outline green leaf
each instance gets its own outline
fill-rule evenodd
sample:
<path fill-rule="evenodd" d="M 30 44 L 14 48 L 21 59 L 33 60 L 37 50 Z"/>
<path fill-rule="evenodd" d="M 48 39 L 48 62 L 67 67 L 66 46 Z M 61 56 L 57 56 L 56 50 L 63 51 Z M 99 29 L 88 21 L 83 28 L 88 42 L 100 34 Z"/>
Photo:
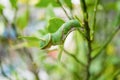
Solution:
<path fill-rule="evenodd" d="M 63 49 L 63 45 L 58 46 L 60 47 L 60 50 L 58 56 L 58 61 L 61 61 Z"/>
<path fill-rule="evenodd" d="M 71 0 L 64 0 L 64 2 L 67 6 L 68 7 L 71 9 L 72 9 L 72 4 Z"/>
<path fill-rule="evenodd" d="M 57 31 L 61 26 L 64 22 L 65 23 L 62 19 L 55 17 L 53 19 L 52 17 L 49 21 L 47 28 L 48 32 L 53 33 Z"/>
<path fill-rule="evenodd" d="M 0 10 L 4 9 L 4 7 L 1 3 L 0 6 Z"/>
<path fill-rule="evenodd" d="M 48 21 L 50 18 L 55 17 L 55 14 L 53 10 L 53 6 L 50 4 L 49 4 L 46 10 L 46 20 Z"/>
<path fill-rule="evenodd" d="M 35 41 L 39 41 L 42 40 L 36 37 L 33 37 L 29 36 L 31 37 L 27 36 L 21 36 L 17 38 L 22 38 L 28 40 Z"/>
<path fill-rule="evenodd" d="M 33 37 L 25 36 L 21 36 L 17 38 L 22 38 L 26 40 L 28 44 L 26 45 L 29 47 L 39 47 L 39 45 L 40 41 L 44 40 L 37 37 Z"/>
<path fill-rule="evenodd" d="M 38 33 L 41 35 L 45 35 L 49 32 L 45 29 L 41 29 L 37 31 L 39 32 Z"/>
<path fill-rule="evenodd" d="M 119 12 L 120 12 L 120 1 L 118 0 L 116 3 L 116 7 Z"/>
<path fill-rule="evenodd" d="M 1 4 L 0 5 L 0 15 L 2 11 L 5 7 Z"/>
<path fill-rule="evenodd" d="M 28 23 L 29 17 L 29 12 L 27 11 L 25 12 L 24 13 L 24 14 L 18 17 L 16 21 L 17 24 L 16 24 L 20 29 L 24 29 L 24 27 L 26 27 Z"/>
<path fill-rule="evenodd" d="M 13 8 L 17 8 L 17 0 L 9 0 L 11 4 L 11 5 Z"/>
<path fill-rule="evenodd" d="M 40 0 L 36 6 L 39 7 L 46 7 L 50 4 L 52 4 L 54 7 L 58 7 L 59 5 L 56 0 Z"/>

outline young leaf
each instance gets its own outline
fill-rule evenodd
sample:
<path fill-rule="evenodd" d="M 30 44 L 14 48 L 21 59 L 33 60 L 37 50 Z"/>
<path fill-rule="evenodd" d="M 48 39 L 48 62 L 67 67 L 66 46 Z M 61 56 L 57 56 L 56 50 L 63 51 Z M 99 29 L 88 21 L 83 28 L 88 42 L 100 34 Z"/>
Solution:
<path fill-rule="evenodd" d="M 58 7 L 59 5 L 56 0 L 40 0 L 36 6 L 39 7 L 46 7 L 50 4 L 52 4 L 54 7 Z"/>
<path fill-rule="evenodd" d="M 39 32 L 38 33 L 41 35 L 45 35 L 49 32 L 45 29 L 41 29 L 37 31 Z"/>
<path fill-rule="evenodd" d="M 71 0 L 64 0 L 64 2 L 67 6 L 68 7 L 71 9 L 72 9 L 72 4 Z"/>
<path fill-rule="evenodd" d="M 64 22 L 65 23 L 62 19 L 55 17 L 53 19 L 52 17 L 49 21 L 47 28 L 48 32 L 53 33 L 57 31 L 61 26 Z"/>
<path fill-rule="evenodd" d="M 1 3 L 0 6 L 0 10 L 4 9 L 4 7 Z"/>
<path fill-rule="evenodd" d="M 17 38 L 22 38 L 28 40 L 35 41 L 37 41 L 44 40 L 36 37 L 33 37 L 29 36 L 31 37 L 27 36 L 21 36 Z"/>
<path fill-rule="evenodd" d="M 17 8 L 17 0 L 9 0 L 11 4 L 11 5 L 13 8 Z"/>
<path fill-rule="evenodd" d="M 18 17 L 17 22 L 16 22 L 18 27 L 21 29 L 25 29 L 23 28 L 26 27 L 28 23 L 29 17 L 29 12 L 27 11 L 25 12 L 24 13 L 24 14 Z"/>
<path fill-rule="evenodd" d="M 46 21 L 49 21 L 50 18 L 55 17 L 55 14 L 53 10 L 53 6 L 50 4 L 49 4 L 46 9 Z"/>
<path fill-rule="evenodd" d="M 40 38 L 34 37 L 25 36 L 21 36 L 17 38 L 22 38 L 26 40 L 28 44 L 26 45 L 29 47 L 39 47 L 39 45 L 40 41 L 44 41 L 45 40 Z"/>
<path fill-rule="evenodd" d="M 1 3 L 0 6 L 0 15 L 1 13 L 4 8 L 4 7 Z"/>

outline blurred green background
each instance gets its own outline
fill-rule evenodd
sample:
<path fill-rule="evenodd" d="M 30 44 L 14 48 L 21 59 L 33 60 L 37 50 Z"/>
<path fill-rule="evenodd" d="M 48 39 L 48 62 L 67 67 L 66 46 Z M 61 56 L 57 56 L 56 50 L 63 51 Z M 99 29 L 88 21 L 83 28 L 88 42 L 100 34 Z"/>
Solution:
<path fill-rule="evenodd" d="M 53 27 L 48 27 L 49 23 L 49 20 L 54 17 L 56 17 L 60 18 L 64 21 L 68 21 L 69 19 L 66 15 L 64 11 L 61 7 L 57 2 L 56 0 L 0 0 L 0 80 L 85 80 L 86 76 L 86 70 L 84 66 L 79 63 L 81 62 L 85 64 L 86 64 L 87 60 L 87 45 L 86 41 L 83 37 L 78 31 L 74 31 L 69 34 L 64 44 L 64 48 L 68 51 L 62 51 L 61 53 L 61 46 L 53 46 L 48 50 L 41 50 L 39 47 L 40 42 L 33 39 L 27 40 L 18 37 L 23 36 L 32 36 L 39 37 L 46 34 L 50 31 L 56 29 L 56 27 L 57 23 L 53 22 Z M 100 55 L 95 58 L 92 62 L 90 68 L 91 77 L 90 80 L 120 80 L 120 32 L 118 32 L 113 38 L 112 36 L 112 41 L 104 47 L 100 53 Z M 110 35 L 116 27 L 120 24 L 120 0 L 98 0 L 99 2 L 97 6 L 96 18 L 95 29 L 95 35 L 93 43 L 92 41 L 92 46 L 94 51 L 92 55 L 93 57 L 97 51 L 98 50 L 104 45 Z M 79 0 L 61 0 L 62 5 L 70 17 L 79 18 L 80 21 L 82 21 L 83 17 L 82 11 L 80 5 L 81 5 Z M 90 28 L 93 24 L 93 20 L 95 1 L 97 0 L 85 0 L 87 5 L 89 17 L 89 22 Z"/>

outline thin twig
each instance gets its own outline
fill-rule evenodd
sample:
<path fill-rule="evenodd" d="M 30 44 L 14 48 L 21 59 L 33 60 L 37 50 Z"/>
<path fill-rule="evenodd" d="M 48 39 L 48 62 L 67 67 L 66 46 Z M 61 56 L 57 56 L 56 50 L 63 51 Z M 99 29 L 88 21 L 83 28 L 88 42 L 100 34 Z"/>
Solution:
<path fill-rule="evenodd" d="M 7 26 L 9 21 L 8 21 L 3 12 L 2 10 L 1 14 L 4 20 L 6 26 Z"/>
<path fill-rule="evenodd" d="M 70 56 L 77 62 L 81 65 L 84 66 L 86 65 L 82 62 L 74 55 L 63 48 L 63 51 Z"/>
<path fill-rule="evenodd" d="M 79 29 L 78 30 L 78 31 L 83 37 L 84 38 L 88 40 L 85 34 Z"/>
<path fill-rule="evenodd" d="M 95 0 L 95 4 L 93 16 L 93 20 L 92 31 L 92 35 L 91 39 L 93 42 L 94 38 L 94 34 L 96 22 L 96 18 L 97 8 L 99 1 L 100 0 Z"/>
<path fill-rule="evenodd" d="M 60 1 L 61 0 L 57 0 L 58 3 L 65 13 L 67 17 L 71 20 L 71 18 L 65 9 Z"/>
<path fill-rule="evenodd" d="M 13 80 L 9 77 L 8 76 L 5 72 L 4 72 L 1 59 L 0 60 L 1 72 L 3 75 L 5 77 L 10 80 Z"/>
<path fill-rule="evenodd" d="M 100 49 L 97 53 L 92 59 L 92 60 L 98 57 L 100 54 L 107 46 L 112 40 L 113 38 L 120 29 L 120 26 L 118 26 L 110 35 L 106 42 L 105 43 Z"/>
<path fill-rule="evenodd" d="M 16 22 L 17 15 L 18 9 L 19 8 L 15 8 L 15 10 L 13 20 L 14 25 Z"/>
<path fill-rule="evenodd" d="M 58 59 L 60 62 L 62 55 L 63 49 L 63 45 L 61 45 L 59 46 L 60 50 L 60 51 L 58 55 Z"/>
<path fill-rule="evenodd" d="M 86 0 L 80 0 L 81 6 L 83 12 L 84 18 L 84 20 L 87 20 L 88 18 L 87 7 L 85 1 Z"/>
<path fill-rule="evenodd" d="M 113 80 L 116 80 L 116 77 L 120 74 L 120 70 L 118 69 L 113 75 Z"/>
<path fill-rule="evenodd" d="M 62 69 L 66 69 L 64 70 L 67 71 L 69 73 L 74 73 L 73 77 L 74 75 L 77 79 L 77 80 L 81 79 L 80 78 L 79 74 L 76 73 L 72 70 L 68 68 L 67 67 L 64 63 L 60 63 L 60 66 L 64 68 Z"/>
<path fill-rule="evenodd" d="M 31 71 L 34 73 L 36 80 L 40 80 L 39 77 L 37 70 L 37 69 L 34 68 L 34 64 L 31 63 L 34 63 L 34 60 L 32 56 L 30 51 L 26 48 L 24 48 L 25 53 L 26 53 L 30 60 L 30 65 L 33 66 L 34 71 Z"/>

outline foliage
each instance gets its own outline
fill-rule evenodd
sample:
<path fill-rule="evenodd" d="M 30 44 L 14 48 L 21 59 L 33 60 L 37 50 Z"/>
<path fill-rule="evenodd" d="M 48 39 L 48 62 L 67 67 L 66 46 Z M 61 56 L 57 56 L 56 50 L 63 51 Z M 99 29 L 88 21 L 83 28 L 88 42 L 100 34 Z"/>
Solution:
<path fill-rule="evenodd" d="M 68 80 L 120 80 L 120 68 L 119 70 L 120 64 L 120 49 L 119 51 L 120 43 L 119 39 L 120 21 L 120 0 L 78 0 L 80 3 L 75 3 L 71 0 L 37 0 L 39 1 L 33 0 L 8 0 L 9 5 L 7 6 L 0 1 L 0 80 L 3 80 L 3 78 L 10 80 Z M 31 5 L 30 2 L 34 2 L 35 1 L 36 5 Z M 7 12 L 8 8 L 12 12 Z M 11 13 L 8 16 L 7 13 Z"/>

